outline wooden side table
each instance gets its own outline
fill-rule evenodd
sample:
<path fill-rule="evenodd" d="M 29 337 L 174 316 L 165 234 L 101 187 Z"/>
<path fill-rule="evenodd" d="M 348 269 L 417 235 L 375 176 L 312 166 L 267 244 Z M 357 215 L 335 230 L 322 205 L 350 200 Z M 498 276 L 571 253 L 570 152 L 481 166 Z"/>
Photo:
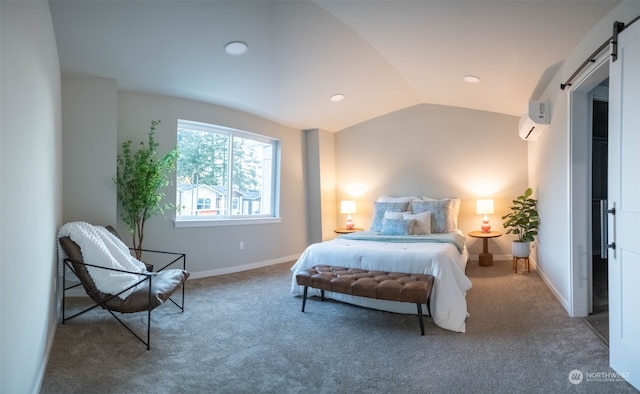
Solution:
<path fill-rule="evenodd" d="M 479 265 L 485 267 L 493 265 L 493 256 L 488 250 L 488 240 L 491 238 L 495 238 L 499 237 L 504 233 L 497 231 L 491 231 L 486 233 L 481 231 L 473 231 L 468 233 L 469 236 L 475 238 L 479 238 L 483 240 L 483 252 L 479 254 Z"/>
<path fill-rule="evenodd" d="M 359 231 L 363 231 L 365 229 L 361 228 L 358 228 L 348 229 L 344 227 L 340 228 L 338 228 L 334 230 L 335 233 L 342 234 L 347 234 Z"/>

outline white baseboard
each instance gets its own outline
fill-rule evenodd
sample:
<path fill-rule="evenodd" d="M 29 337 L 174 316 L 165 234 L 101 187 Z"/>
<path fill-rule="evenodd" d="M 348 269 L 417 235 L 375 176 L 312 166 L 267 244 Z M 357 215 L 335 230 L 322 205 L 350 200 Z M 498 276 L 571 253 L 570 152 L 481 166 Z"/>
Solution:
<path fill-rule="evenodd" d="M 55 319 L 51 319 L 49 323 L 45 353 L 38 371 L 36 380 L 35 380 L 37 387 L 34 387 L 33 393 L 39 393 L 44 379 L 49 358 L 53 345 L 55 337 L 58 320 L 56 317 Z"/>
<path fill-rule="evenodd" d="M 65 293 L 67 297 L 89 297 L 85 290 L 83 286 L 77 286 L 77 287 L 67 290 Z M 68 282 L 67 286 L 71 284 L 80 283 L 77 278 L 72 278 L 75 280 Z M 62 316 L 61 312 L 62 314 L 61 308 L 58 312 L 59 316 Z M 62 280 L 60 277 L 60 281 Z"/>
<path fill-rule="evenodd" d="M 195 279 L 213 276 L 216 276 L 233 273 L 255 269 L 277 264 L 295 260 L 299 259 L 300 253 L 295 255 L 287 256 L 269 260 L 236 266 L 230 267 L 226 267 L 212 270 L 193 272 L 191 272 L 189 279 Z"/>
<path fill-rule="evenodd" d="M 554 296 L 560 303 L 567 312 L 570 314 L 571 308 L 569 303 L 553 285 L 546 275 L 545 275 L 544 271 L 537 267 L 536 263 L 536 268 L 538 273 L 547 286 Z"/>
<path fill-rule="evenodd" d="M 568 313 L 570 310 L 569 303 L 554 286 L 548 278 L 542 269 L 538 267 L 537 262 L 532 256 L 530 259 L 530 264 L 532 269 L 535 269 L 546 285 L 554 296 L 560 303 L 565 309 Z"/>
<path fill-rule="evenodd" d="M 203 271 L 195 271 L 197 272 L 190 271 L 190 275 L 189 279 L 195 279 L 213 276 L 216 276 L 233 273 L 250 270 L 286 262 L 296 260 L 300 257 L 300 253 L 295 255 L 287 256 L 269 260 L 236 266 Z M 68 297 L 89 297 L 82 286 L 68 290 L 66 293 Z"/>

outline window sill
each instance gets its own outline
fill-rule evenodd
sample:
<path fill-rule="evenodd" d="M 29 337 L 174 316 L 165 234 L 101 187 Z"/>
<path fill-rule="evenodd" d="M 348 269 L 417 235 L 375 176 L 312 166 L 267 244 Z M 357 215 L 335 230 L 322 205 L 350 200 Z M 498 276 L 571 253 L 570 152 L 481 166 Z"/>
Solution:
<path fill-rule="evenodd" d="M 223 226 L 246 225 L 266 224 L 281 223 L 281 217 L 262 217 L 260 218 L 249 218 L 227 219 L 213 219 L 191 218 L 187 219 L 183 218 L 174 220 L 174 225 L 176 228 L 189 227 L 210 227 Z"/>

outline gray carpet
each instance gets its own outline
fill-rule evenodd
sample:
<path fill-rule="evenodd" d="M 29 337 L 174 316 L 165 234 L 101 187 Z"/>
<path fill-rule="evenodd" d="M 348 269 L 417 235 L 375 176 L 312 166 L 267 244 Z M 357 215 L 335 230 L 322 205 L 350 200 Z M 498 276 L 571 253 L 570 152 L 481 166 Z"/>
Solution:
<path fill-rule="evenodd" d="M 581 319 L 569 317 L 535 272 L 512 274 L 510 262 L 498 262 L 492 267 L 480 267 L 472 260 L 466 270 L 474 285 L 467 295 L 469 314 L 466 333 L 455 333 L 439 328 L 426 317 L 426 335 L 421 337 L 416 316 L 376 311 L 331 301 L 323 302 L 311 297 L 304 314 L 300 312 L 301 298 L 289 295 L 291 262 L 241 273 L 188 281 L 186 311 L 182 315 L 175 306 L 166 304 L 152 313 L 152 347 L 149 352 L 105 311 L 97 310 L 58 326 L 42 387 L 42 393 L 235 393 L 462 393 L 633 393 L 638 392 L 624 381 L 605 382 L 586 378 L 588 373 L 613 372 L 608 366 L 608 348 Z M 579 370 L 586 376 L 581 383 L 574 385 L 568 379 L 571 370 Z M 138 314 L 131 319 L 142 323 L 144 314 Z"/>

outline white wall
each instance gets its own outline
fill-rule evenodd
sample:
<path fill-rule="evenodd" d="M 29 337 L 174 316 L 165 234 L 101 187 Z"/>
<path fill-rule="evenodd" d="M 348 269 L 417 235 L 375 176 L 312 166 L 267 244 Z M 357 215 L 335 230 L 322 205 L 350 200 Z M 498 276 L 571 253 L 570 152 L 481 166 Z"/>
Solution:
<path fill-rule="evenodd" d="M 113 179 L 116 174 L 117 138 L 117 82 L 111 79 L 65 76 L 62 82 L 63 163 L 64 182 L 63 211 L 63 222 L 80 221 L 105 225 L 116 223 L 117 213 L 116 185 Z"/>
<path fill-rule="evenodd" d="M 489 217 L 493 230 L 503 230 L 501 216 L 508 212 L 512 200 L 527 188 L 527 143 L 518 137 L 518 117 L 468 109 L 426 104 L 422 104 L 382 116 L 338 132 L 336 136 L 336 159 L 338 200 L 351 198 L 348 192 L 351 185 L 358 183 L 366 187 L 364 194 L 356 198 L 358 214 L 352 215 L 356 226 L 367 228 L 371 223 L 373 202 L 379 195 L 426 196 L 437 198 L 458 197 L 462 199 L 459 226 L 465 233 L 480 229 L 481 217 L 475 213 L 476 198 L 489 197 L 495 199 L 495 214 Z M 507 235 L 490 241 L 490 251 L 496 255 L 507 256 L 511 254 L 510 244 L 513 236 Z M 468 238 L 470 254 L 478 254 L 483 249 L 481 240 Z"/>
<path fill-rule="evenodd" d="M 55 307 L 56 234 L 62 218 L 62 184 L 60 84 L 60 70 L 54 33 L 48 4 L 44 1 L 25 1 L 13 2 L 1 1 L 0 5 L 2 98 L 1 103 L 1 176 L 0 205 L 1 209 L 0 314 L 0 393 L 20 393 L 37 392 L 46 366 L 46 358 L 53 340 L 57 319 Z"/>
<path fill-rule="evenodd" d="M 307 223 L 304 198 L 305 190 L 303 171 L 303 135 L 301 131 L 280 125 L 249 114 L 205 103 L 163 96 L 128 92 L 118 92 L 118 147 L 123 142 L 130 139 L 135 142 L 146 140 L 151 120 L 162 120 L 155 133 L 163 154 L 176 144 L 177 119 L 184 119 L 220 125 L 256 133 L 279 139 L 281 150 L 281 180 L 280 209 L 281 223 L 208 227 L 175 228 L 173 222 L 174 213 L 169 213 L 167 217 L 158 216 L 150 219 L 145 228 L 144 248 L 178 251 L 187 253 L 188 270 L 196 277 L 232 272 L 297 258 L 307 244 Z M 165 193 L 169 202 L 175 202 L 175 186 L 166 187 Z M 129 241 L 125 224 L 119 220 L 118 231 Z M 239 249 L 240 242 L 244 242 L 244 250 Z"/>
<path fill-rule="evenodd" d="M 571 166 L 581 164 L 571 162 L 569 129 L 570 125 L 569 106 L 569 96 L 570 88 L 563 91 L 559 88 L 579 66 L 589 56 L 612 35 L 612 26 L 614 21 L 628 22 L 640 14 L 640 1 L 627 1 L 620 4 L 596 25 L 567 58 L 553 79 L 548 85 L 540 99 L 551 101 L 551 127 L 535 142 L 529 142 L 529 181 L 539 199 L 539 211 L 541 218 L 539 233 L 538 267 L 539 271 L 563 306 L 571 313 L 572 292 L 571 247 L 573 241 L 570 230 L 570 198 Z M 590 194 L 590 190 L 584 190 L 585 195 Z M 581 279 L 586 280 L 586 272 Z M 578 75 L 578 81 L 583 77 Z"/>
<path fill-rule="evenodd" d="M 337 235 L 334 231 L 337 227 L 344 227 L 343 221 L 336 222 L 336 214 L 340 213 L 339 203 L 336 199 L 336 169 L 335 146 L 335 133 L 320 130 L 318 138 L 320 153 L 321 190 L 322 212 L 322 242 L 333 238 Z"/>
<path fill-rule="evenodd" d="M 307 218 L 308 244 L 322 242 L 322 199 L 320 161 L 319 129 L 303 130 L 303 137 L 305 152 L 304 166 L 305 182 L 305 199 Z"/>
<path fill-rule="evenodd" d="M 304 130 L 305 153 L 306 203 L 309 234 L 308 244 L 315 243 L 335 238 L 335 228 L 340 227 L 336 222 L 336 212 L 337 208 L 335 180 L 336 173 L 335 166 L 335 134 L 318 129 Z"/>

